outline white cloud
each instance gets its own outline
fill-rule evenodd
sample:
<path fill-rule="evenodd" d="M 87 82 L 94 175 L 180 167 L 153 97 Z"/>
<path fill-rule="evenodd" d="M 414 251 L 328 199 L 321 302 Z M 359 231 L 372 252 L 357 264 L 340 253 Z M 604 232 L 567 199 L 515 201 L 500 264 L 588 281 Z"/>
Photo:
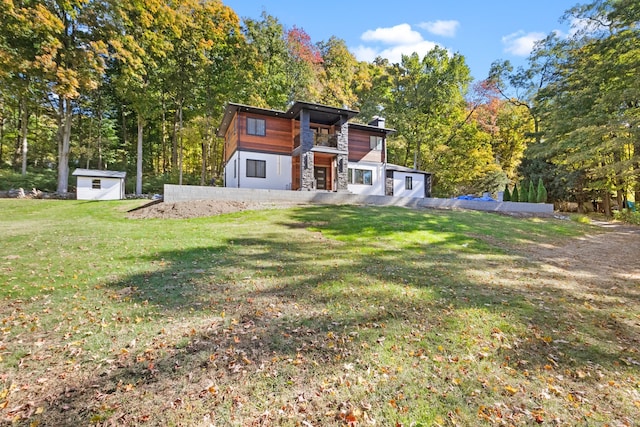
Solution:
<path fill-rule="evenodd" d="M 546 34 L 539 32 L 532 32 L 526 33 L 523 31 L 519 31 L 503 37 L 502 38 L 502 42 L 505 46 L 504 51 L 512 54 L 516 56 L 521 56 L 526 57 L 531 53 L 536 42 L 545 38 Z"/>
<path fill-rule="evenodd" d="M 424 29 L 435 35 L 446 37 L 454 37 L 458 28 L 460 24 L 457 20 L 438 20 L 434 21 L 424 22 L 420 24 L 419 23 L 419 27 Z"/>
<path fill-rule="evenodd" d="M 378 28 L 374 30 L 369 30 L 362 34 L 361 39 L 367 42 L 379 42 L 390 45 L 406 44 L 417 43 L 423 40 L 420 33 L 411 29 L 409 24 L 404 23 L 392 27 L 382 28 Z"/>
<path fill-rule="evenodd" d="M 362 34 L 361 38 L 365 43 L 356 47 L 351 49 L 357 59 L 361 61 L 371 62 L 377 57 L 387 58 L 391 63 L 400 63 L 402 55 L 408 55 L 416 53 L 422 58 L 439 44 L 432 41 L 424 40 L 423 36 L 417 31 L 413 30 L 409 24 L 402 24 L 391 27 L 381 28 L 367 31 Z"/>

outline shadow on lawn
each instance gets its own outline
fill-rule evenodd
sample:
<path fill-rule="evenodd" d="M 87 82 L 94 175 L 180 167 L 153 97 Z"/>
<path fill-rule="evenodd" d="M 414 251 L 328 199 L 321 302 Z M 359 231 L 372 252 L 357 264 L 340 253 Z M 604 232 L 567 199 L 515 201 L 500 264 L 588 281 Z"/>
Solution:
<path fill-rule="evenodd" d="M 157 421 L 159 407 L 169 412 L 189 404 L 196 413 L 214 410 L 221 417 L 257 415 L 264 403 L 238 391 L 238 386 L 250 391 L 269 378 L 286 375 L 289 390 L 273 389 L 274 399 L 294 399 L 314 381 L 314 370 L 326 375 L 341 371 L 344 364 L 360 358 L 364 348 L 391 346 L 380 340 L 391 331 L 411 330 L 413 325 L 424 332 L 415 348 L 456 347 L 468 326 L 459 314 L 470 309 L 491 313 L 496 318 L 504 317 L 525 332 L 512 339 L 505 331 L 509 346 L 492 335 L 504 333 L 496 328 L 481 340 L 496 343 L 496 367 L 506 362 L 518 371 L 555 369 L 554 364 L 574 371 L 595 366 L 611 367 L 619 362 L 620 354 L 612 350 L 611 339 L 630 344 L 638 342 L 638 329 L 611 318 L 607 313 L 586 309 L 580 296 L 560 287 L 544 285 L 563 279 L 536 270 L 535 263 L 505 252 L 495 255 L 508 266 L 468 261 L 487 252 L 487 244 L 464 234 L 493 224 L 463 224 L 446 217 L 411 210 L 400 215 L 391 209 L 336 208 L 301 209 L 294 212 L 291 223 L 281 224 L 279 229 L 261 231 L 204 247 L 157 253 L 140 261 L 156 264 L 155 272 L 131 276 L 110 285 L 116 292 L 131 288 L 126 298 L 136 303 L 158 307 L 155 323 L 165 317 L 177 332 L 150 356 L 143 347 L 120 359 L 110 368 L 96 371 L 84 384 L 53 399 L 46 424 L 75 425 L 100 412 L 96 399 L 123 394 L 127 384 L 132 384 L 131 398 L 146 399 L 149 410 L 114 408 L 109 415 L 121 413 L 118 422 L 135 424 L 152 415 Z M 507 275 L 510 268 L 518 270 L 511 279 L 514 285 L 469 280 L 466 270 L 486 268 Z M 433 239 L 400 243 L 395 239 L 398 233 L 427 232 Z M 338 397 L 326 396 L 324 405 L 338 407 Z M 156 337 L 144 345 L 151 349 L 163 340 Z M 182 331 L 177 318 L 186 318 Z M 253 404 L 252 414 L 243 413 Z M 313 424 L 327 422 L 319 417 Z M 148 398 L 150 393 L 163 398 Z"/>

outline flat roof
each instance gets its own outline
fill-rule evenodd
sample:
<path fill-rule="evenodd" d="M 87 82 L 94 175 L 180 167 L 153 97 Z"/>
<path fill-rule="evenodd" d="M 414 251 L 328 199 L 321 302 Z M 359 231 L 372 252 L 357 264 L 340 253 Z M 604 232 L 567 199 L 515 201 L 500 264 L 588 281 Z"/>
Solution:
<path fill-rule="evenodd" d="M 388 165 L 387 163 L 387 170 L 391 170 L 401 172 L 411 173 L 415 173 L 427 175 L 432 175 L 432 173 L 419 170 L 389 163 Z"/>
<path fill-rule="evenodd" d="M 75 176 L 99 177 L 102 178 L 117 178 L 124 179 L 126 176 L 126 172 L 122 171 L 97 170 L 93 169 L 84 169 L 78 168 L 73 171 L 72 175 Z"/>
<path fill-rule="evenodd" d="M 351 128 L 363 130 L 367 131 L 371 131 L 379 133 L 382 133 L 386 135 L 393 133 L 397 132 L 396 131 L 395 129 L 387 128 L 383 128 L 376 126 L 366 124 L 356 123 L 349 123 L 349 127 Z"/>

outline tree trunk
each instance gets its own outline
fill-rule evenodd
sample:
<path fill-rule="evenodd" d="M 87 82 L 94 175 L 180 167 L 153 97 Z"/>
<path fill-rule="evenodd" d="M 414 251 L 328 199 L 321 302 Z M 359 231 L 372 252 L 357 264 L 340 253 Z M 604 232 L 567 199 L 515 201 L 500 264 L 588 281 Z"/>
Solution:
<path fill-rule="evenodd" d="M 612 216 L 611 205 L 611 201 L 610 192 L 607 190 L 605 190 L 603 196 L 603 207 L 605 215 L 609 217 Z"/>
<path fill-rule="evenodd" d="M 72 115 L 71 100 L 66 98 L 60 98 L 59 104 L 58 133 L 58 179 L 57 192 L 63 194 L 68 192 L 69 159 L 70 147 L 70 140 L 72 120 Z"/>
<path fill-rule="evenodd" d="M 174 114 L 173 127 L 172 141 L 171 152 L 171 169 L 173 170 L 177 169 L 178 165 L 178 132 L 180 108 L 179 105 Z"/>
<path fill-rule="evenodd" d="M 137 149 L 136 172 L 136 195 L 142 195 L 142 183 L 143 161 L 143 134 L 144 122 L 142 117 L 140 113 L 138 113 L 137 128 Z"/>
<path fill-rule="evenodd" d="M 183 148 L 182 125 L 183 127 L 182 119 L 183 121 L 182 112 L 182 104 L 181 102 L 178 109 L 179 113 L 179 119 L 178 121 L 179 125 L 178 129 L 179 147 L 179 185 L 182 185 L 183 181 Z"/>
<path fill-rule="evenodd" d="M 2 100 L 0 97 L 0 164 L 4 163 L 3 162 L 3 154 L 4 154 L 3 150 L 4 132 L 5 126 L 4 107 L 4 103 L 3 105 Z"/>
<path fill-rule="evenodd" d="M 201 170 L 201 176 L 200 185 L 205 185 L 209 153 L 209 149 L 211 145 L 210 138 L 211 138 L 210 125 L 210 115 L 207 114 L 205 125 L 205 136 L 201 144 L 202 155 Z"/>
<path fill-rule="evenodd" d="M 161 136 L 162 146 L 162 173 L 166 174 L 168 169 L 168 165 L 167 158 L 168 160 L 167 145 L 167 140 L 166 117 L 166 108 L 165 99 L 163 93 L 162 100 L 162 126 L 161 130 L 162 134 Z"/>
<path fill-rule="evenodd" d="M 97 140 L 98 156 L 98 163 L 97 167 L 99 171 L 103 169 L 103 165 L 102 140 L 102 111 L 98 111 L 98 136 Z"/>
<path fill-rule="evenodd" d="M 26 98 L 22 98 L 20 103 L 20 107 L 22 116 L 21 121 L 20 135 L 22 143 L 22 166 L 21 170 L 22 176 L 26 176 L 27 170 L 27 164 L 28 142 L 28 126 L 29 114 L 27 108 Z"/>

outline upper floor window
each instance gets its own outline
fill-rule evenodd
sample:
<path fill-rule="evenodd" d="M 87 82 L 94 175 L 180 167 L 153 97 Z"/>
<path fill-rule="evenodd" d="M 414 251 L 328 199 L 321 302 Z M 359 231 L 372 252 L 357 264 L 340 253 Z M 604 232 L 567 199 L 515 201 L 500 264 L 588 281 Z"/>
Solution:
<path fill-rule="evenodd" d="M 249 135 L 266 136 L 266 123 L 264 119 L 251 118 L 249 116 L 247 119 L 247 134 Z"/>
<path fill-rule="evenodd" d="M 379 136 L 370 136 L 370 149 L 373 150 L 381 151 L 382 149 L 383 138 Z"/>
<path fill-rule="evenodd" d="M 247 159 L 246 164 L 246 176 L 249 177 L 262 178 L 266 178 L 266 161 L 262 160 L 255 160 Z"/>

